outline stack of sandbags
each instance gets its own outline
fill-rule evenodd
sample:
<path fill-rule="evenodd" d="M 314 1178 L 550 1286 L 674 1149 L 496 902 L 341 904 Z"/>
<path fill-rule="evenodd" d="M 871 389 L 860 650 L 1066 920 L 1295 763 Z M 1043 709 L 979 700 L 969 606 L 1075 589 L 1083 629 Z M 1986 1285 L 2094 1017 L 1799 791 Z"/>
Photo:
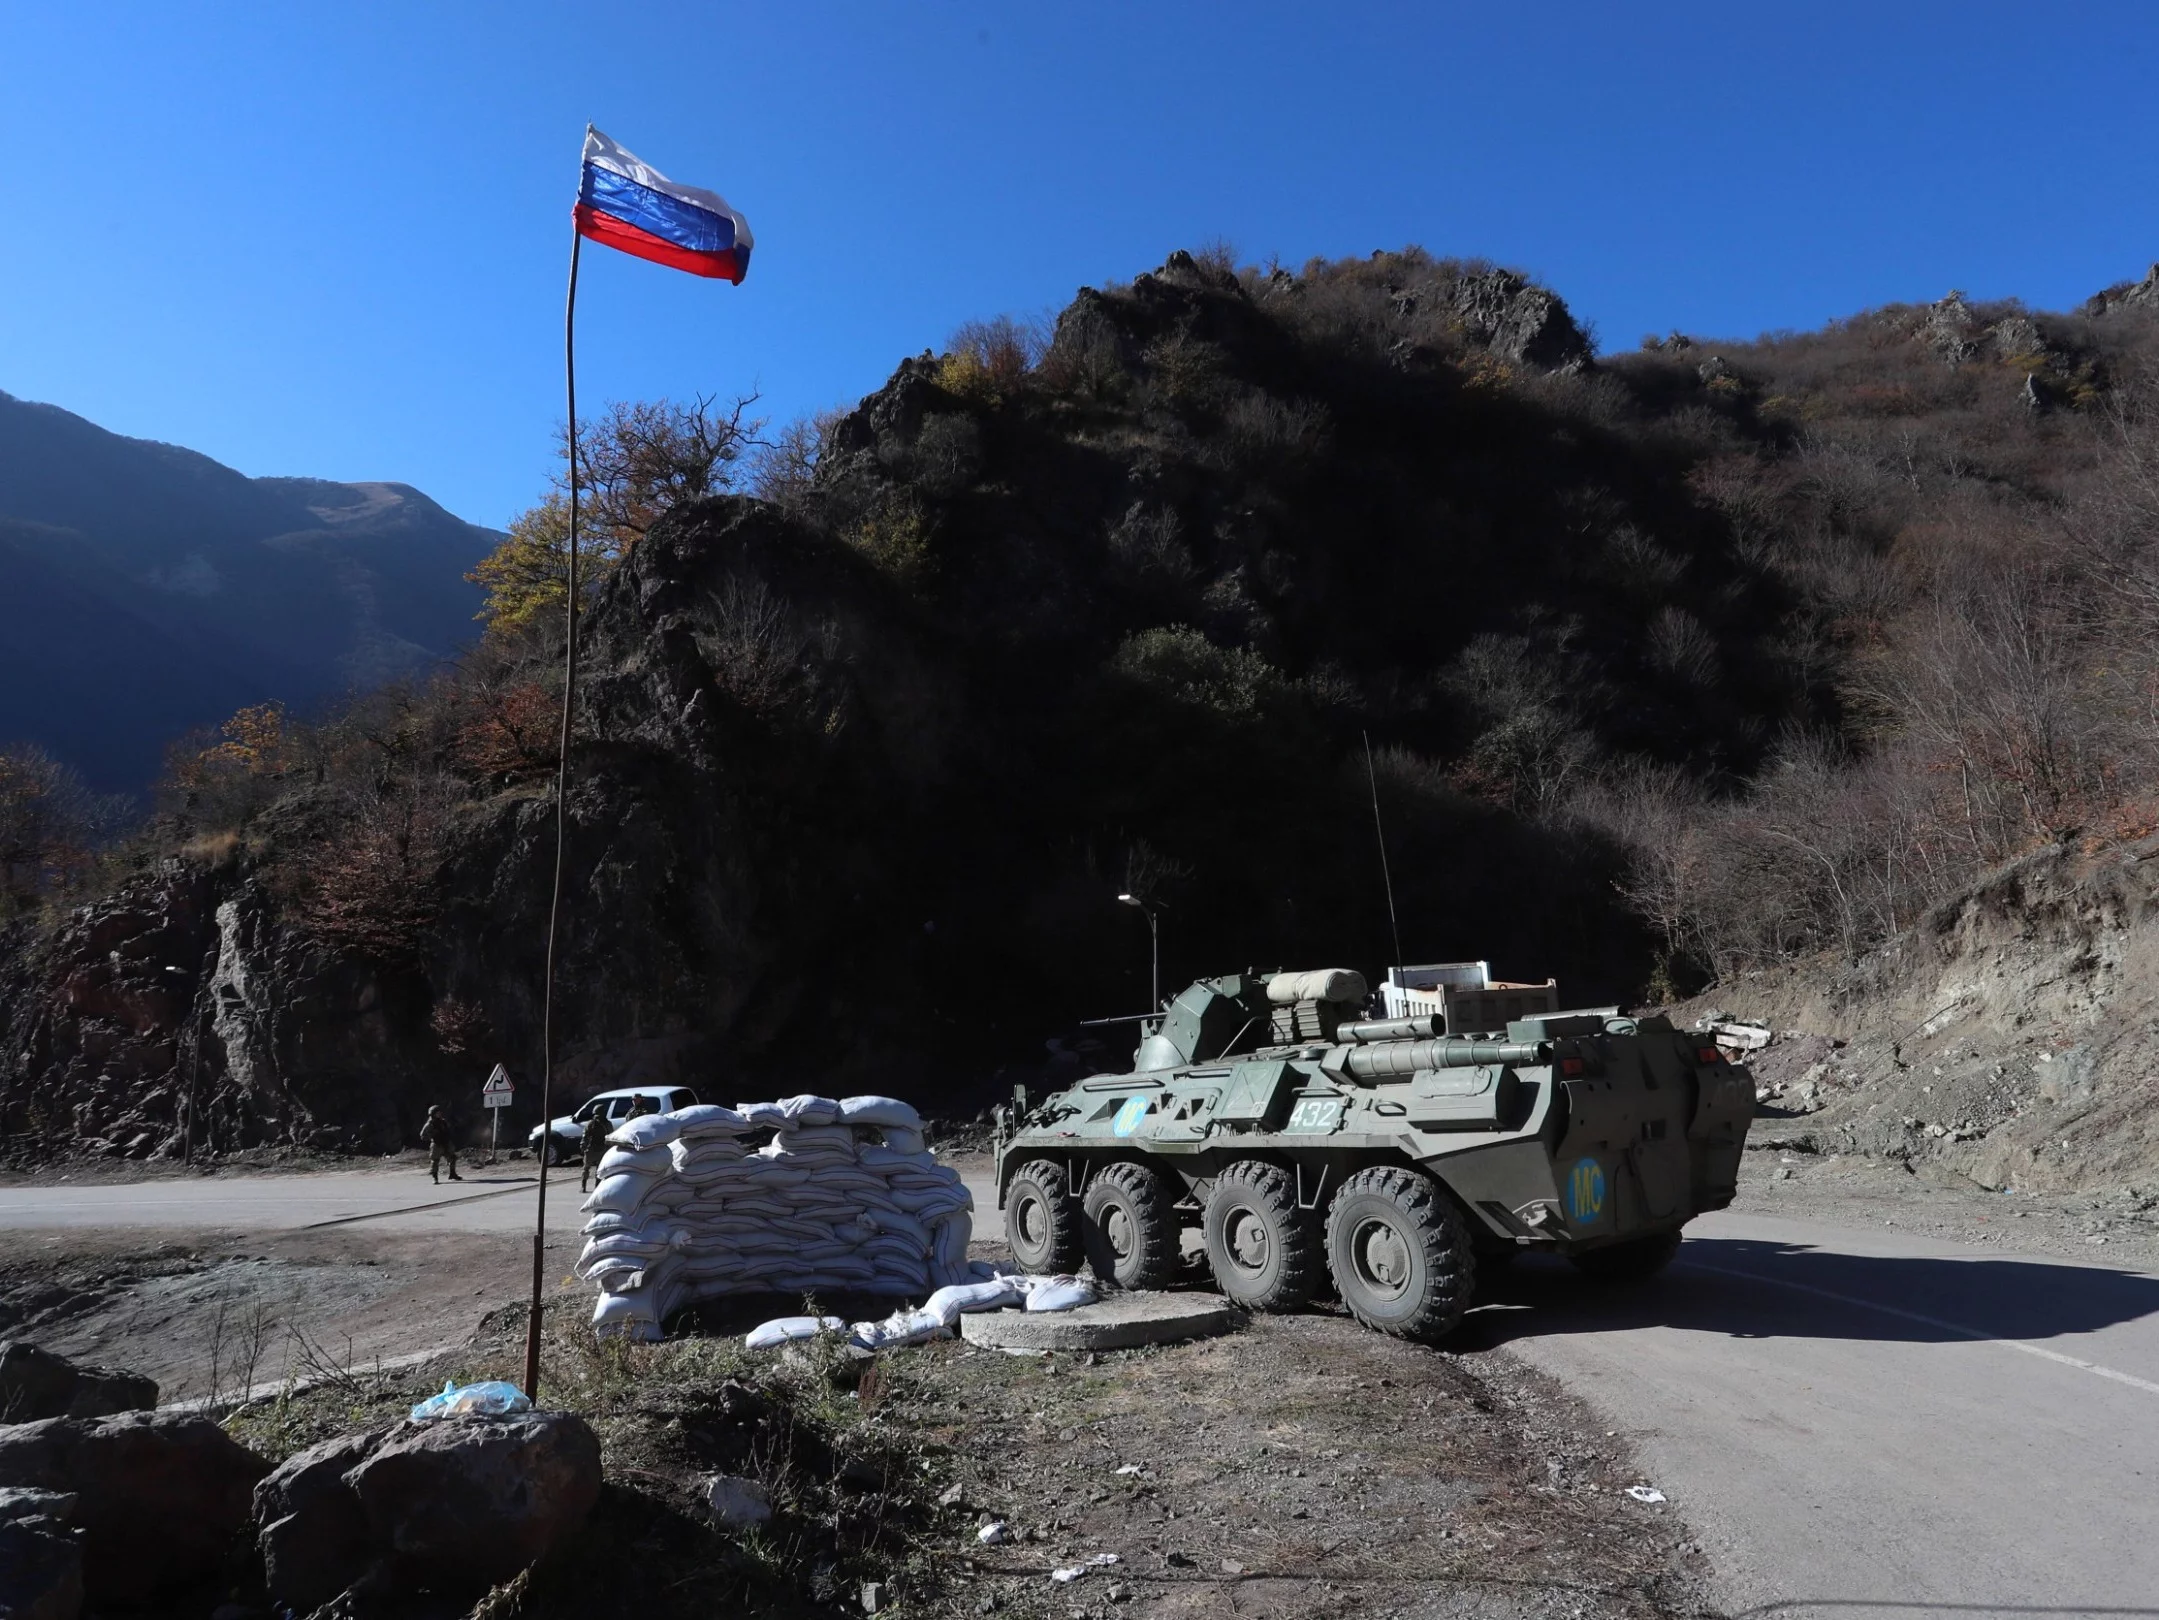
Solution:
<path fill-rule="evenodd" d="M 920 1297 L 934 1289 L 967 1282 L 972 1200 L 956 1174 L 924 1149 L 920 1118 L 909 1105 L 888 1097 L 798 1097 L 730 1109 L 707 1105 L 631 1119 L 610 1136 L 599 1186 L 582 1207 L 589 1215 L 577 1274 L 598 1284 L 595 1331 L 658 1339 L 664 1318 L 683 1305 L 727 1294 L 848 1290 Z"/>

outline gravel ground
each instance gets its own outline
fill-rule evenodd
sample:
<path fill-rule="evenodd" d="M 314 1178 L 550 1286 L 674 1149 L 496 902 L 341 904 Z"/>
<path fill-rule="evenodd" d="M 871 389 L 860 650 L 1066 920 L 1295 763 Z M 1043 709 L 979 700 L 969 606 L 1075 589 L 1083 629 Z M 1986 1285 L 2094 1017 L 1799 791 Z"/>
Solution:
<path fill-rule="evenodd" d="M 1371 1334 L 1335 1310 L 1257 1319 L 1222 1339 L 1141 1351 L 1022 1357 L 945 1342 L 808 1372 L 740 1349 L 741 1320 L 712 1320 L 710 1338 L 621 1354 L 596 1350 L 582 1327 L 588 1291 L 557 1285 L 546 1393 L 594 1416 L 607 1450 L 611 1490 L 590 1540 L 504 1614 L 585 1614 L 630 1525 L 652 1573 L 651 1616 L 738 1601 L 754 1612 L 860 1614 L 860 1582 L 883 1584 L 880 1611 L 900 1615 L 1149 1616 L 1647 1616 L 1697 1612 L 1707 1570 L 1689 1530 L 1668 1505 L 1630 1500 L 1625 1488 L 1643 1483 L 1623 1442 L 1580 1402 L 1502 1349 L 1428 1350 Z M 278 1454 L 361 1422 L 382 1420 L 445 1379 L 519 1375 L 523 1330 L 521 1240 L 484 1234 L 387 1234 L 360 1229 L 145 1243 L 144 1233 L 68 1232 L 0 1260 L 0 1335 L 159 1376 L 169 1401 L 321 1377 L 325 1360 L 359 1368 L 356 1376 L 258 1402 L 234 1420 L 249 1441 Z M 712 1473 L 765 1470 L 788 1502 L 784 1533 L 744 1552 L 703 1521 L 700 1492 Z M 744 1304 L 749 1318 L 800 1308 L 799 1300 Z M 977 1540 L 985 1514 L 1008 1527 L 1001 1544 Z M 739 1380 L 758 1395 L 746 1403 L 726 1393 Z"/>

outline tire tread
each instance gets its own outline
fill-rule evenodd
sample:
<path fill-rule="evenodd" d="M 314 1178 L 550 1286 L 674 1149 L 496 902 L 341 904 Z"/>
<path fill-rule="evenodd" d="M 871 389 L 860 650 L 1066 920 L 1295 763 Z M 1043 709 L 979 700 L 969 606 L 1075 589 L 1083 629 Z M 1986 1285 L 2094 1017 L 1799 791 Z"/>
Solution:
<path fill-rule="evenodd" d="M 1429 1176 L 1403 1167 L 1382 1165 L 1360 1170 L 1344 1180 L 1330 1207 L 1326 1251 L 1343 1304 L 1366 1326 L 1392 1336 L 1432 1345 L 1454 1331 L 1476 1293 L 1476 1259 L 1469 1231 L 1444 1190 Z M 1408 1221 L 1423 1247 L 1428 1287 L 1414 1312 L 1394 1319 L 1377 1319 L 1360 1306 L 1356 1279 L 1342 1274 L 1347 1267 L 1335 1267 L 1337 1218 L 1351 1196 L 1373 1194 L 1387 1201 Z"/>
<path fill-rule="evenodd" d="M 1318 1222 L 1297 1204 L 1295 1176 L 1281 1166 L 1259 1159 L 1237 1159 L 1224 1168 L 1216 1178 L 1207 1198 L 1209 1212 L 1225 1187 L 1242 1191 L 1275 1220 L 1286 1241 L 1280 1243 L 1281 1263 L 1274 1284 L 1261 1294 L 1242 1301 L 1255 1309 L 1270 1312 L 1293 1310 L 1312 1301 L 1325 1278 L 1324 1246 Z M 1214 1221 L 1206 1221 L 1210 1265 L 1215 1263 Z M 1215 1265 L 1218 1285 L 1222 1280 L 1220 1265 Z"/>
<path fill-rule="evenodd" d="M 1039 1272 L 1022 1260 L 1022 1266 L 1037 1275 L 1076 1274 L 1085 1262 L 1081 1216 L 1069 1193 L 1069 1183 L 1064 1167 L 1052 1160 L 1038 1159 L 1024 1162 L 1007 1183 L 1006 1207 L 1009 1221 L 1011 1187 L 1026 1178 L 1042 1189 L 1052 1220 L 1047 1256 Z M 1015 1259 L 1020 1257 L 1014 1244 Z"/>
<path fill-rule="evenodd" d="M 1121 1160 L 1100 1167 L 1091 1180 L 1083 1202 L 1087 1238 L 1093 1239 L 1099 1218 L 1095 1198 L 1096 1187 L 1113 1186 L 1129 1195 L 1137 1213 L 1138 1247 L 1131 1280 L 1119 1285 L 1136 1289 L 1158 1288 L 1175 1279 L 1181 1269 L 1181 1227 L 1174 1212 L 1178 1196 L 1162 1171 L 1139 1161 Z M 1108 1244 L 1089 1241 L 1090 1261 L 1103 1280 L 1113 1281 Z"/>

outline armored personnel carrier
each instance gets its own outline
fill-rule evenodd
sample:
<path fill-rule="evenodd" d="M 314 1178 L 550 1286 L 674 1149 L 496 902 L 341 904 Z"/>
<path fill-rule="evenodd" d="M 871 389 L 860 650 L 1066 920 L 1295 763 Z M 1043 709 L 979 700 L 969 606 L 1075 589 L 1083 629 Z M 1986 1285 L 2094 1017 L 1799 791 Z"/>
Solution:
<path fill-rule="evenodd" d="M 1651 1276 L 1675 1255 L 1687 1219 L 1730 1203 L 1756 1094 L 1751 1075 L 1702 1037 L 1612 1008 L 1539 1014 L 1490 1031 L 1449 1032 L 1443 1014 L 1371 1020 L 1362 975 L 1336 970 L 1199 980 L 1143 1024 L 1133 1072 L 1097 1075 L 1030 1106 L 1023 1091 L 999 1115 L 996 1169 L 1009 1240 L 1021 1266 L 1038 1274 L 1093 1269 L 1124 1288 L 1160 1286 L 1179 1274 L 1183 1229 L 1196 1221 L 1218 1287 L 1251 1309 L 1293 1310 L 1329 1286 L 1368 1327 L 1430 1343 L 1452 1331 L 1475 1294 L 1477 1270 L 1530 1250 L 1563 1254 L 1591 1277 L 1619 1282 Z"/>

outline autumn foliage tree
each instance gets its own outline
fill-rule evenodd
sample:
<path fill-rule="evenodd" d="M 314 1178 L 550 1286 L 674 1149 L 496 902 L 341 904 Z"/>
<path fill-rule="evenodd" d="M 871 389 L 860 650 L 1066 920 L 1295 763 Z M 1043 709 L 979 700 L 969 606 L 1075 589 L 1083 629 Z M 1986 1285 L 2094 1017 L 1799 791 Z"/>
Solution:
<path fill-rule="evenodd" d="M 734 488 L 743 456 L 762 445 L 763 419 L 748 415 L 758 398 L 753 392 L 721 407 L 710 394 L 687 401 L 611 403 L 599 418 L 579 426 L 577 466 L 580 513 L 579 560 L 581 577 L 596 586 L 661 515 L 678 504 Z M 544 500 L 513 519 L 506 539 L 465 577 L 489 593 L 480 615 L 493 633 L 510 632 L 560 613 L 567 587 L 569 547 L 569 470 L 567 453 Z"/>
<path fill-rule="evenodd" d="M 75 770 L 34 744 L 0 751 L 0 916 L 76 886 L 89 866 L 96 845 L 117 824 L 123 802 L 94 794 Z"/>

